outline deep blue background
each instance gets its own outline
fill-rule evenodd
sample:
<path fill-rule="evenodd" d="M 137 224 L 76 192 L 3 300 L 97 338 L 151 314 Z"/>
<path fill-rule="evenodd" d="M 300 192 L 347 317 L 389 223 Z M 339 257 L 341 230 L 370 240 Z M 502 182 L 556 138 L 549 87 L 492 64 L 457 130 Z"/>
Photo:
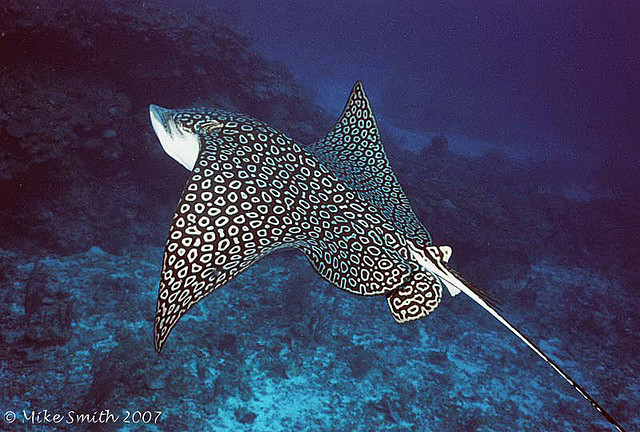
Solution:
<path fill-rule="evenodd" d="M 287 0 L 250 2 L 212 1 L 210 13 L 253 36 L 259 49 L 270 58 L 284 62 L 302 82 L 318 92 L 318 101 L 335 113 L 344 104 L 344 92 L 357 77 L 363 80 L 381 118 L 400 127 L 421 131 L 436 130 L 462 132 L 536 155 L 550 156 L 559 154 L 584 166 L 596 165 L 630 181 L 623 171 L 638 168 L 640 97 L 638 86 L 640 70 L 638 29 L 640 6 L 637 2 L 617 1 L 508 2 L 482 1 L 349 1 L 300 2 Z"/>

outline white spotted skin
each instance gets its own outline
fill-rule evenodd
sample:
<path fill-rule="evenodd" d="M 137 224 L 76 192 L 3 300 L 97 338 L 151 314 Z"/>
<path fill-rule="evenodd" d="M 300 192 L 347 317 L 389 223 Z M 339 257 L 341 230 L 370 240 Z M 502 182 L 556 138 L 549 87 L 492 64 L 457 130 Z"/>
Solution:
<path fill-rule="evenodd" d="M 281 248 L 297 248 L 305 254 L 316 271 L 324 278 L 343 290 L 360 295 L 386 295 L 393 300 L 392 313 L 407 320 L 426 315 L 437 307 L 441 298 L 441 286 L 434 276 L 424 272 L 410 254 L 406 240 L 380 209 L 354 192 L 321 163 L 315 155 L 307 152 L 285 135 L 263 123 L 246 116 L 219 111 L 192 110 L 174 115 L 182 128 L 194 130 L 199 136 L 201 149 L 176 211 L 165 250 L 155 324 L 155 347 L 160 351 L 170 331 L 187 311 L 201 299 L 271 252 Z M 201 123 L 213 120 L 225 126 L 201 134 Z"/>
<path fill-rule="evenodd" d="M 398 232 L 422 249 L 431 244 L 431 237 L 414 213 L 406 196 L 392 169 L 383 147 L 370 103 L 359 81 L 353 88 L 347 104 L 335 126 L 324 138 L 309 146 L 309 150 L 348 187 L 364 200 L 377 207 Z"/>
<path fill-rule="evenodd" d="M 466 288 L 463 282 L 450 272 L 443 263 L 447 263 L 452 253 L 450 246 L 427 246 L 426 252 L 420 249 L 409 241 L 409 248 L 413 257 L 424 269 L 438 278 L 441 284 L 445 286 L 452 297 L 456 296 Z"/>

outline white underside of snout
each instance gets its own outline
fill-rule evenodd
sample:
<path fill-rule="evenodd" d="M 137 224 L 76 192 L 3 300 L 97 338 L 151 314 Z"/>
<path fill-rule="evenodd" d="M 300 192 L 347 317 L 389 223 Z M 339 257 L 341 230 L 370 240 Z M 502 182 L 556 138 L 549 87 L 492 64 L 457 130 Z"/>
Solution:
<path fill-rule="evenodd" d="M 162 146 L 166 153 L 190 171 L 194 168 L 199 151 L 199 140 L 197 134 L 184 131 L 180 128 L 171 119 L 164 124 L 160 117 L 154 105 L 150 106 L 150 117 L 153 128 Z"/>

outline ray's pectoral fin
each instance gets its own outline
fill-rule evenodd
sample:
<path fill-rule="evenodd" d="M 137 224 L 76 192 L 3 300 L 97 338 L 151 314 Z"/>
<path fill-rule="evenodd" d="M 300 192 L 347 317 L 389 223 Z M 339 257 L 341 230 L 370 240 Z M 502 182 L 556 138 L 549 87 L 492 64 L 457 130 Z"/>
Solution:
<path fill-rule="evenodd" d="M 248 194 L 254 191 L 231 171 L 221 171 L 215 158 L 205 150 L 199 156 L 176 210 L 165 249 L 155 318 L 154 339 L 155 349 L 160 352 L 171 330 L 188 310 L 203 298 L 272 251 L 282 247 L 282 243 L 262 235 L 264 221 L 251 220 L 241 212 L 242 200 L 247 201 Z"/>
<path fill-rule="evenodd" d="M 391 166 L 384 149 L 371 105 L 359 80 L 353 87 L 345 107 L 338 121 L 325 137 L 307 147 L 331 172 L 361 198 L 379 209 L 385 216 L 388 222 L 394 225 L 397 232 L 421 247 L 431 244 L 431 237 L 415 214 Z"/>

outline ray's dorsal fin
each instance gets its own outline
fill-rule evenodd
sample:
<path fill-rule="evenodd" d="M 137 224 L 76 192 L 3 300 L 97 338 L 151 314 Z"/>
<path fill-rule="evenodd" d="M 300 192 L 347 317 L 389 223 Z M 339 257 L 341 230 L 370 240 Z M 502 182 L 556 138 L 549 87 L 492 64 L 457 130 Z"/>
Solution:
<path fill-rule="evenodd" d="M 452 254 L 452 250 L 450 246 L 427 246 L 426 249 L 436 263 L 443 266 L 446 266 Z M 454 285 L 445 282 L 444 284 L 447 289 L 452 297 L 458 295 L 461 291 Z"/>
<path fill-rule="evenodd" d="M 426 248 L 429 250 L 433 250 L 437 251 L 441 258 L 440 258 L 445 264 L 448 263 L 452 255 L 452 249 L 450 246 L 446 245 L 442 245 L 438 246 L 430 246 Z"/>
<path fill-rule="evenodd" d="M 305 148 L 316 156 L 324 166 L 364 200 L 377 207 L 401 234 L 421 247 L 425 247 L 431 243 L 431 237 L 414 213 L 406 196 L 391 167 L 382 144 L 379 131 L 368 99 L 364 91 L 362 83 L 358 80 L 352 89 L 345 107 L 339 119 L 330 132 L 323 138 Z"/>

